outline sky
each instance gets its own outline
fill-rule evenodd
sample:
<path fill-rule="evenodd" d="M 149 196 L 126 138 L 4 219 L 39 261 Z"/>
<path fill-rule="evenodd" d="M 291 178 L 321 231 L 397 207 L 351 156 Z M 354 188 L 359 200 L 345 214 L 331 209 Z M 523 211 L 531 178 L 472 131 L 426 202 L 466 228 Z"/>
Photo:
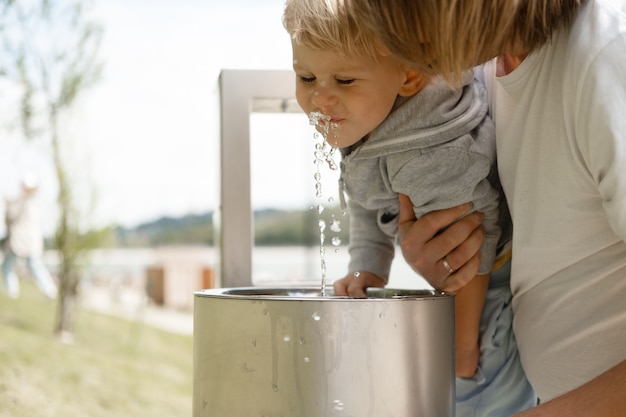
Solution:
<path fill-rule="evenodd" d="M 95 16 L 104 28 L 101 56 L 105 66 L 102 81 L 86 93 L 68 121 L 68 129 L 71 133 L 73 166 L 80 177 L 96 187 L 90 218 L 95 226 L 118 224 L 129 227 L 164 216 L 178 216 L 201 213 L 219 208 L 219 141 L 218 76 L 223 69 L 291 69 L 291 50 L 288 35 L 280 22 L 284 0 L 96 0 Z M 313 146 L 312 131 L 304 115 L 253 114 L 252 119 L 252 199 L 254 207 L 302 208 L 313 199 Z M 7 197 L 16 193 L 19 174 L 34 169 L 42 178 L 41 198 L 46 206 L 53 206 L 55 193 L 49 162 L 49 149 L 45 143 L 27 144 L 6 138 L 0 142 L 0 193 Z M 54 210 L 48 210 L 44 220 L 46 230 L 53 230 Z M 239 165 L 248 161 L 230 161 Z"/>

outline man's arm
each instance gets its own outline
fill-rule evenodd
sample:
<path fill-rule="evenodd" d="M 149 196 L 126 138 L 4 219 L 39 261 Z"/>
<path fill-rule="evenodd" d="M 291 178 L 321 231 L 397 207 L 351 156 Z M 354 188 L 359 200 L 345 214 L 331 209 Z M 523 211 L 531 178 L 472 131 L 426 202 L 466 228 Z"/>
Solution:
<path fill-rule="evenodd" d="M 622 417 L 626 415 L 626 360 L 625 360 L 582 386 L 534 408 L 515 415 L 514 417 Z"/>

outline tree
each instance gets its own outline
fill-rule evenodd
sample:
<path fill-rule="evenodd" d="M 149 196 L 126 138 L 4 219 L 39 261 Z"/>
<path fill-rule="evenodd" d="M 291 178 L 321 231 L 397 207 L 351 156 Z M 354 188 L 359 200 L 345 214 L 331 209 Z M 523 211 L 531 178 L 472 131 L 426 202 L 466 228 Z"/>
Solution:
<path fill-rule="evenodd" d="M 72 181 L 64 138 L 63 123 L 80 96 L 101 78 L 102 66 L 99 57 L 99 47 L 103 32 L 102 27 L 88 17 L 88 5 L 85 1 L 71 0 L 34 0 L 28 1 L 0 0 L 0 34 L 4 44 L 0 54 L 0 76 L 6 76 L 21 87 L 21 131 L 26 139 L 46 140 L 50 142 L 52 162 L 58 186 L 58 205 L 59 217 L 54 240 L 60 258 L 58 306 L 54 332 L 60 337 L 65 338 L 73 336 L 73 313 L 77 298 L 80 276 L 77 264 L 78 257 L 85 248 L 80 231 L 81 214 L 77 208 Z"/>

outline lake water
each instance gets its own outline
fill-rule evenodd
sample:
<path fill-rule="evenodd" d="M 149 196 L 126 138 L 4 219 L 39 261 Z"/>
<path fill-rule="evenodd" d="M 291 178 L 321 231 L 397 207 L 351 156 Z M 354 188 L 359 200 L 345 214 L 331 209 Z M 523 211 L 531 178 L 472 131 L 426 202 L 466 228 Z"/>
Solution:
<path fill-rule="evenodd" d="M 142 248 L 138 249 L 101 249 L 90 251 L 83 263 L 86 281 L 117 281 L 122 280 L 128 283 L 144 280 L 148 268 L 168 263 L 195 264 L 208 268 L 217 269 L 219 256 L 217 249 L 213 247 L 181 247 Z M 321 284 L 321 273 L 319 247 L 297 247 L 257 247 L 253 248 L 252 273 L 252 284 L 261 286 L 265 285 L 304 284 Z M 429 288 L 431 287 L 406 264 L 398 247 L 392 267 L 390 281 L 388 286 L 398 288 Z M 328 282 L 332 283 L 335 279 L 343 277 L 347 272 L 349 258 L 347 247 L 341 246 L 336 248 L 331 246 L 326 248 L 326 261 Z M 58 264 L 55 252 L 46 252 L 45 261 L 53 270 Z"/>

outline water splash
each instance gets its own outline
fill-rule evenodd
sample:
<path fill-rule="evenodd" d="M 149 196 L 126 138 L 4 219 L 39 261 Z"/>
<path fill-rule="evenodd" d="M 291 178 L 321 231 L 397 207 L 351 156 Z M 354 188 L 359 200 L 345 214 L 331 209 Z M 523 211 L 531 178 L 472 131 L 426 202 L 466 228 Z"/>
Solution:
<path fill-rule="evenodd" d="M 319 174 L 319 166 L 326 162 L 331 170 L 337 170 L 338 167 L 334 159 L 334 156 L 337 148 L 330 145 L 328 140 L 331 132 L 332 132 L 332 138 L 336 139 L 333 141 L 336 145 L 338 134 L 339 126 L 336 122 L 331 122 L 331 117 L 320 112 L 311 112 L 309 115 L 309 123 L 321 131 L 321 135 L 317 132 L 314 133 L 314 139 L 319 140 L 319 142 L 315 144 L 315 158 L 314 162 L 318 168 L 316 174 Z"/>

